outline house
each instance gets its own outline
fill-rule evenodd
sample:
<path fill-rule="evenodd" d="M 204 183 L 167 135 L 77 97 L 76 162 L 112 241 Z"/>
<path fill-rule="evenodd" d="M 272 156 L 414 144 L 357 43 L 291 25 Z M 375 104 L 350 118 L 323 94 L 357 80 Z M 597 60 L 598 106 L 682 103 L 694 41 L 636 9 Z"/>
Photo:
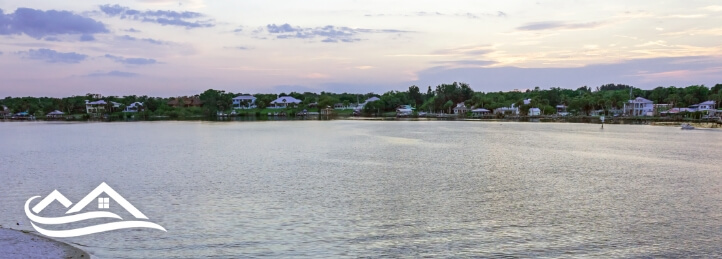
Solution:
<path fill-rule="evenodd" d="M 86 104 L 86 113 L 91 114 L 101 114 L 106 112 L 106 108 L 110 108 L 111 113 L 114 109 L 119 108 L 122 104 L 115 102 L 107 102 L 104 100 L 100 100 L 92 102 L 85 100 Z"/>
<path fill-rule="evenodd" d="M 470 109 L 466 107 L 466 106 L 462 101 L 460 104 L 459 102 L 453 110 L 454 114 L 461 115 L 465 115 Z"/>
<path fill-rule="evenodd" d="M 531 103 L 531 99 L 527 99 L 523 100 L 524 105 L 530 105 Z"/>
<path fill-rule="evenodd" d="M 332 108 L 329 106 L 328 106 L 325 108 L 320 110 L 320 115 L 323 115 L 328 116 L 333 115 L 333 108 Z"/>
<path fill-rule="evenodd" d="M 290 96 L 280 96 L 275 100 L 271 102 L 271 106 L 268 108 L 286 108 L 295 106 L 301 103 L 302 101 Z"/>
<path fill-rule="evenodd" d="M 693 105 L 692 105 L 688 107 L 691 112 L 701 111 L 705 111 L 714 110 L 715 108 L 715 101 L 705 101 L 705 102 Z"/>
<path fill-rule="evenodd" d="M 47 118 L 62 118 L 64 114 L 65 113 L 58 110 L 54 110 L 46 115 Z"/>
<path fill-rule="evenodd" d="M 252 109 L 257 107 L 255 103 L 257 99 L 257 98 L 251 95 L 242 95 L 235 97 L 232 99 L 232 103 L 233 109 Z"/>
<path fill-rule="evenodd" d="M 640 97 L 628 101 L 624 106 L 625 114 L 632 116 L 653 116 L 654 108 L 653 101 Z"/>
<path fill-rule="evenodd" d="M 530 108 L 528 111 L 528 116 L 540 116 L 541 114 L 541 110 L 538 108 Z"/>
<path fill-rule="evenodd" d="M 490 112 L 490 110 L 485 109 L 481 108 L 478 108 L 471 110 L 472 114 L 472 117 L 481 117 L 489 114 Z"/>
<path fill-rule="evenodd" d="M 198 96 L 186 97 L 188 96 L 184 97 L 177 97 L 169 101 L 168 102 L 167 104 L 172 107 L 200 107 L 204 104 L 203 103 Z"/>
<path fill-rule="evenodd" d="M 414 108 L 411 107 L 411 105 L 400 105 L 396 110 L 397 116 L 411 116 L 413 113 Z"/>
<path fill-rule="evenodd" d="M 141 102 L 134 102 L 127 106 L 126 107 L 124 111 L 125 112 L 135 112 L 142 111 L 143 109 L 143 103 Z"/>
<path fill-rule="evenodd" d="M 7 106 L 3 105 L 0 108 L 0 118 L 6 119 L 7 118 L 11 116 L 11 113 Z"/>
<path fill-rule="evenodd" d="M 514 103 L 509 107 L 502 107 L 495 109 L 494 108 L 494 113 L 497 114 L 505 114 L 510 113 L 513 115 L 517 115 L 519 114 L 519 110 L 517 106 L 516 108 Z"/>
<path fill-rule="evenodd" d="M 570 114 L 567 111 L 567 106 L 562 104 L 558 105 L 556 105 L 557 115 L 562 116 L 566 116 Z"/>

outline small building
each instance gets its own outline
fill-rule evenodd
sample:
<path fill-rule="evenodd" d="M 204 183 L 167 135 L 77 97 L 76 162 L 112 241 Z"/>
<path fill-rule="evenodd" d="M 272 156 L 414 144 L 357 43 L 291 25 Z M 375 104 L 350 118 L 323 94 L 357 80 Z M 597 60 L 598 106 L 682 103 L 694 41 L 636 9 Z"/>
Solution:
<path fill-rule="evenodd" d="M 692 105 L 688 107 L 691 112 L 715 110 L 716 101 L 706 101 L 705 102 L 693 105 Z"/>
<path fill-rule="evenodd" d="M 142 102 L 135 102 L 125 107 L 124 112 L 136 112 L 141 111 L 144 109 L 143 104 Z"/>
<path fill-rule="evenodd" d="M 329 115 L 333 115 L 333 113 L 334 109 L 329 106 L 328 106 L 325 108 L 320 110 L 320 115 L 329 116 Z"/>
<path fill-rule="evenodd" d="M 538 108 L 530 108 L 528 111 L 528 116 L 540 116 L 541 114 L 541 110 Z"/>
<path fill-rule="evenodd" d="M 508 114 L 517 115 L 519 114 L 519 110 L 517 106 L 516 108 L 514 103 L 509 107 L 502 107 L 495 109 L 494 110 L 494 114 Z"/>
<path fill-rule="evenodd" d="M 242 95 L 235 97 L 232 99 L 232 103 L 233 109 L 252 109 L 257 107 L 255 103 L 257 99 L 257 98 L 251 95 Z"/>
<path fill-rule="evenodd" d="M 47 118 L 62 118 L 64 114 L 65 113 L 58 110 L 54 110 L 46 115 Z"/>
<path fill-rule="evenodd" d="M 302 101 L 290 96 L 280 96 L 275 100 L 271 102 L 271 106 L 268 108 L 283 108 L 294 107 L 302 102 Z"/>
<path fill-rule="evenodd" d="M 453 110 L 454 114 L 460 115 L 464 115 L 470 110 L 462 101 L 460 104 L 459 102 Z"/>
<path fill-rule="evenodd" d="M 481 108 L 477 108 L 470 111 L 472 112 L 472 117 L 480 117 L 488 115 L 491 111 L 487 109 Z"/>
<path fill-rule="evenodd" d="M 654 108 L 653 101 L 640 97 L 628 101 L 624 106 L 625 114 L 632 116 L 653 116 Z"/>
<path fill-rule="evenodd" d="M 530 105 L 531 103 L 531 99 L 527 99 L 523 100 L 524 105 Z"/>
<path fill-rule="evenodd" d="M 6 119 L 10 117 L 11 117 L 11 113 L 7 106 L 3 105 L 1 106 L 0 107 L 0 118 Z"/>
<path fill-rule="evenodd" d="M 413 113 L 414 108 L 409 105 L 400 105 L 396 110 L 396 115 L 400 117 L 411 116 Z"/>
<path fill-rule="evenodd" d="M 570 114 L 567 111 L 567 106 L 562 104 L 558 104 L 560 105 L 556 105 L 556 107 L 557 115 L 562 116 L 566 116 Z"/>

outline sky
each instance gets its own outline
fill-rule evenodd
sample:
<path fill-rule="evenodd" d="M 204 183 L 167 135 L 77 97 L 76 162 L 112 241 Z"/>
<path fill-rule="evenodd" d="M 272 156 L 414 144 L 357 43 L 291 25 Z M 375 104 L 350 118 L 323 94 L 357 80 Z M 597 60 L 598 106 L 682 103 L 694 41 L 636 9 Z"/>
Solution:
<path fill-rule="evenodd" d="M 320 92 L 381 93 L 392 90 L 407 90 L 412 84 L 423 88 L 454 82 L 468 83 L 475 91 L 491 92 L 535 88 L 597 86 L 610 83 L 628 84 L 644 89 L 662 86 L 714 85 L 722 82 L 722 2 L 709 0 L 667 1 L 593 1 L 571 0 L 536 1 L 422 0 L 404 1 L 370 0 L 299 1 L 295 0 L 252 0 L 234 1 L 191 0 L 75 1 L 0 0 L 0 96 L 45 96 L 58 97 L 96 93 L 104 95 L 144 95 L 166 97 L 198 94 L 209 88 L 239 93 Z"/>

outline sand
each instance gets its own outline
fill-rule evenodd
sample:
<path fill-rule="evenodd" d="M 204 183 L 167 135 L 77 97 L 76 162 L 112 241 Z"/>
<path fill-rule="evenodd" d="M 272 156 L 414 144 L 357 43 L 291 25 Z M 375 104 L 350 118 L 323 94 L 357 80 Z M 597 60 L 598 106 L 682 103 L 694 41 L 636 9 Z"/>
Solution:
<path fill-rule="evenodd" d="M 86 259 L 91 257 L 87 253 L 68 244 L 57 241 L 31 233 L 27 233 L 19 230 L 0 228 L 0 257 L 5 258 L 81 258 Z"/>

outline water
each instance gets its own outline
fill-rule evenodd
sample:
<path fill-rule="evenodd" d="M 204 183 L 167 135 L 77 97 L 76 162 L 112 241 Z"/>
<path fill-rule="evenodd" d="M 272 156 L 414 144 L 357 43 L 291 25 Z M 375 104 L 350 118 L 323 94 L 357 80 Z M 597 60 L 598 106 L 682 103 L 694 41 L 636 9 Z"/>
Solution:
<path fill-rule="evenodd" d="M 582 257 L 722 257 L 722 171 L 719 166 L 722 156 L 722 130 L 682 131 L 678 128 L 631 125 L 606 125 L 602 131 L 597 124 L 484 122 L 471 121 L 340 121 L 66 123 L 60 122 L 0 123 L 0 225 L 33 230 L 22 208 L 29 196 L 45 196 L 56 188 L 75 203 L 103 181 L 109 184 L 153 221 L 165 227 L 169 232 L 147 229 L 122 230 L 60 240 L 72 243 L 101 258 L 296 257 Z M 60 216 L 66 209 L 56 202 L 42 212 Z"/>

